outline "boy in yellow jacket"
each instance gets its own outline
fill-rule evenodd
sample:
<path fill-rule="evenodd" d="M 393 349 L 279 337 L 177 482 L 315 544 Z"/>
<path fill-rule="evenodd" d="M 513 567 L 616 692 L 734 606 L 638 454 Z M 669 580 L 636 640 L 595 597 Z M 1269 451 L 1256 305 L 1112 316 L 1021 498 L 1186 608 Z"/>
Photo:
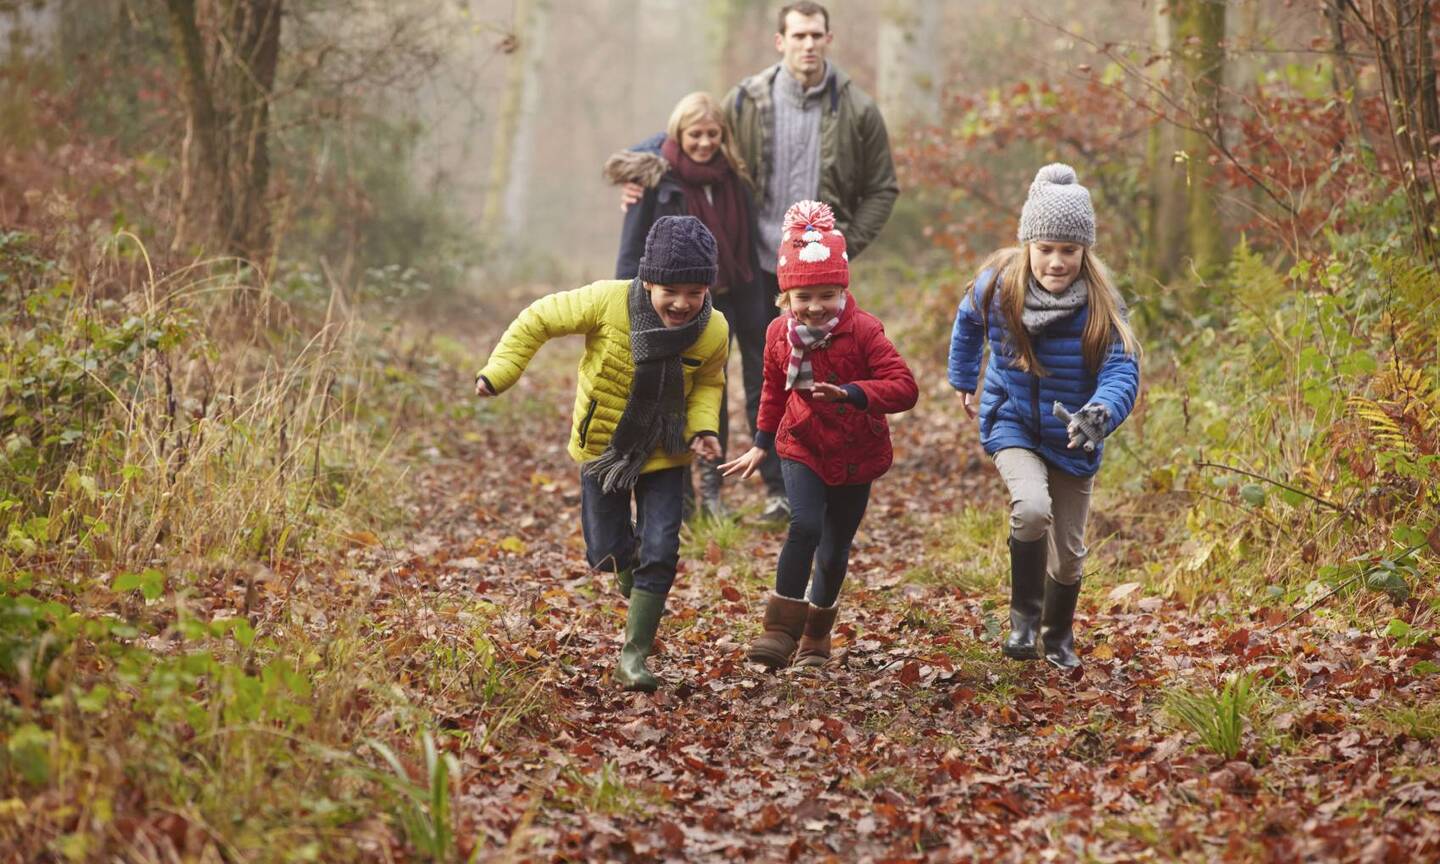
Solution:
<path fill-rule="evenodd" d="M 615 677 L 627 690 L 655 691 L 659 682 L 645 666 L 678 564 L 682 493 L 692 453 L 713 459 L 722 455 L 718 434 L 729 334 L 724 316 L 712 308 L 709 289 L 717 274 L 716 242 L 706 227 L 693 216 L 665 216 L 653 223 L 635 280 L 606 280 L 539 298 L 514 320 L 475 379 L 478 396 L 494 397 L 514 384 L 543 342 L 560 335 L 584 334 L 587 346 L 580 365 L 569 452 L 582 466 L 582 523 L 589 565 L 615 574 L 621 593 L 630 599 L 624 640 Z M 637 513 L 633 528 L 631 520 L 632 492 Z"/>

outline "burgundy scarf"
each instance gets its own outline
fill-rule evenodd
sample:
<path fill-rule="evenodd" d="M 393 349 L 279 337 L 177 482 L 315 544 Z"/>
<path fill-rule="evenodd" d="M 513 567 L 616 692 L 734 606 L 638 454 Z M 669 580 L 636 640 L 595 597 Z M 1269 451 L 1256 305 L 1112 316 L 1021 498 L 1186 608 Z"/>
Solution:
<path fill-rule="evenodd" d="M 750 281 L 754 277 L 749 262 L 751 243 L 749 217 L 740 180 L 723 154 L 718 150 L 708 163 L 696 163 L 685 155 L 677 140 L 667 137 L 661 148 L 662 155 L 686 190 L 685 199 L 689 215 L 695 216 L 710 229 L 717 243 L 719 270 L 716 284 L 726 290 Z M 710 185 L 713 203 L 707 197 L 702 187 Z"/>

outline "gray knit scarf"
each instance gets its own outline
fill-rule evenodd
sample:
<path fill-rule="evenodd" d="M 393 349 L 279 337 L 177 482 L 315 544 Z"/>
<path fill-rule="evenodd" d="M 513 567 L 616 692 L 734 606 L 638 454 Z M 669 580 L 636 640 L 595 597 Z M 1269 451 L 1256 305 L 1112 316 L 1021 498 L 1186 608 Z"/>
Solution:
<path fill-rule="evenodd" d="M 607 448 L 601 455 L 583 466 L 584 472 L 595 479 L 605 493 L 632 489 L 638 480 L 643 466 L 658 444 L 669 454 L 683 453 L 686 410 L 681 353 L 695 342 L 708 324 L 712 307 L 709 292 L 697 317 L 682 327 L 667 328 L 653 307 L 642 281 L 637 277 L 632 281 L 627 302 L 634 373 L 626 405 Z"/>
<path fill-rule="evenodd" d="M 1037 334 L 1050 324 L 1076 313 L 1088 303 L 1088 283 L 1082 278 L 1078 278 L 1062 292 L 1054 294 L 1044 288 L 1033 276 L 1028 277 L 1022 320 L 1025 330 L 1032 335 Z"/>

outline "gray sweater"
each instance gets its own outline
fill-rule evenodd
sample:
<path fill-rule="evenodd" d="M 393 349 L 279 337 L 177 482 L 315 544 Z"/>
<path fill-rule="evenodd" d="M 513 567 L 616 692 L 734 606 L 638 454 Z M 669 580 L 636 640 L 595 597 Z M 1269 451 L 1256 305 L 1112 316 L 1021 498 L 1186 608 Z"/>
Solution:
<path fill-rule="evenodd" d="M 794 202 L 818 198 L 820 176 L 820 129 L 823 93 L 833 72 L 828 63 L 820 84 L 807 90 L 782 67 L 775 76 L 772 85 L 774 120 L 774 149 L 770 174 L 766 187 L 766 200 L 760 203 L 757 217 L 758 227 L 755 240 L 761 266 L 768 272 L 774 273 L 777 266 L 778 248 L 784 214 Z"/>

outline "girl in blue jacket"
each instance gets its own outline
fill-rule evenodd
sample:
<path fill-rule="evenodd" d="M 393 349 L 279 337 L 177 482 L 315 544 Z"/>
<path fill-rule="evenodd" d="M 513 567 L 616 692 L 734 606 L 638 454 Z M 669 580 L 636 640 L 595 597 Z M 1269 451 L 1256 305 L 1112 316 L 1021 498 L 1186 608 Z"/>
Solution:
<path fill-rule="evenodd" d="M 992 254 L 964 295 L 955 320 L 949 357 L 949 378 L 972 420 L 978 413 L 982 447 L 991 455 L 1010 493 L 1011 604 L 1009 633 L 1001 650 L 1011 659 L 1043 659 L 1066 670 L 1081 665 L 1073 646 L 1073 620 L 1086 552 L 1084 538 L 1093 479 L 1103 459 L 1104 439 L 1125 420 L 1137 396 L 1139 346 L 1127 322 L 1124 305 L 1100 259 L 1094 255 L 1095 218 L 1090 196 L 1069 166 L 1053 163 L 1038 171 L 1022 211 L 1017 246 Z M 975 400 L 982 352 L 988 338 L 990 352 L 978 409 Z"/>

